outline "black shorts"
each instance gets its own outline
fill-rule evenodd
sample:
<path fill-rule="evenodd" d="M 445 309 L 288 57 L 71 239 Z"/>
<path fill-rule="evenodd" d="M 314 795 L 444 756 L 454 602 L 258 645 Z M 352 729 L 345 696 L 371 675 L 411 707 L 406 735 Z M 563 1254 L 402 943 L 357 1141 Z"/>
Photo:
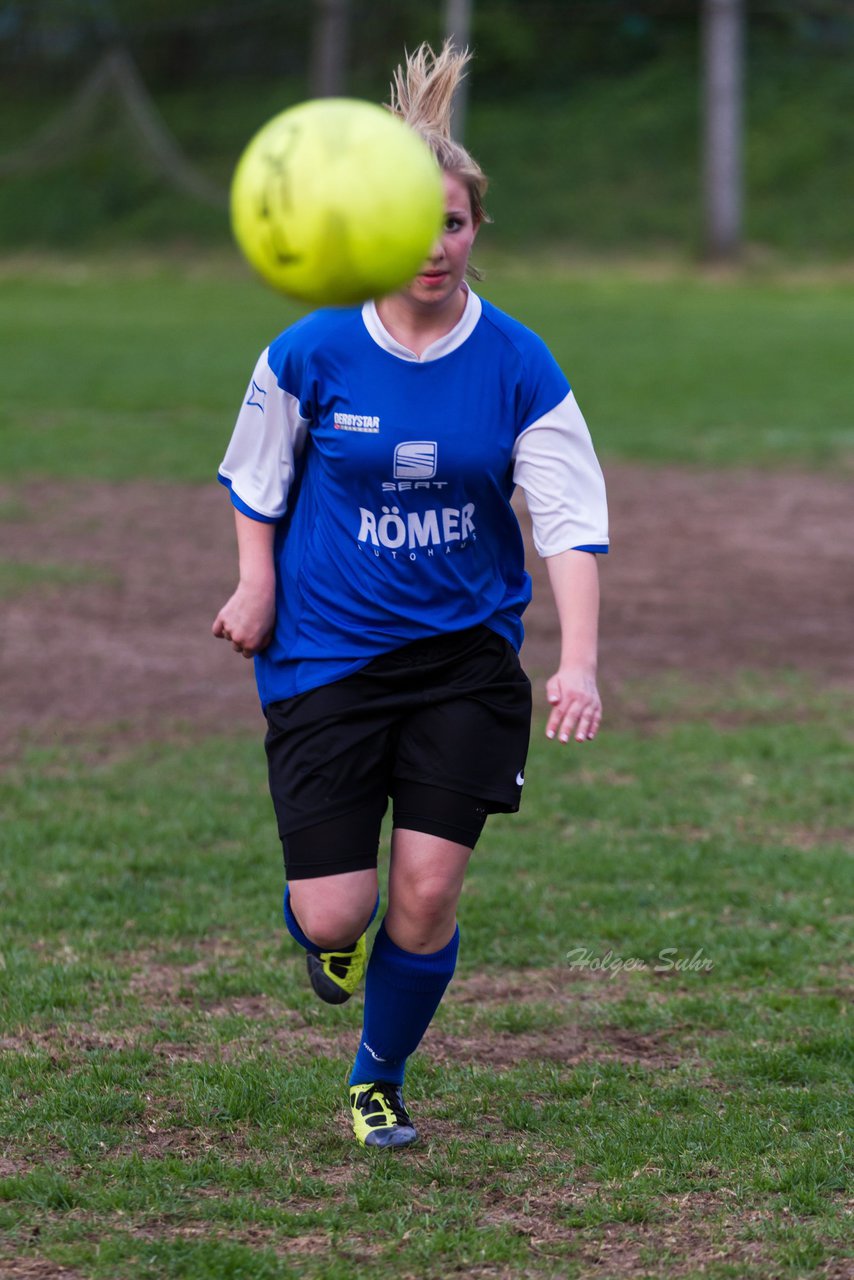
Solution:
<path fill-rule="evenodd" d="M 518 810 L 531 723 L 531 686 L 510 643 L 487 627 L 480 626 L 415 642 L 374 659 L 351 676 L 266 707 L 269 781 L 289 878 L 305 878 L 376 866 L 381 821 L 392 796 L 395 825 L 442 835 L 473 846 L 487 814 Z"/>

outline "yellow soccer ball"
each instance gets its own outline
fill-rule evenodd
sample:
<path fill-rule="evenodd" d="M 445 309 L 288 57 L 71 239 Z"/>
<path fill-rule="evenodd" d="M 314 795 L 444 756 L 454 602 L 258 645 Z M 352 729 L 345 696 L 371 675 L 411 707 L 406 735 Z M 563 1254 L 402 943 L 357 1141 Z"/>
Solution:
<path fill-rule="evenodd" d="M 401 120 L 379 106 L 355 99 L 329 98 L 305 102 L 276 115 L 252 138 L 236 166 L 231 189 L 231 219 L 236 242 L 254 269 L 274 288 L 295 299 L 317 305 L 353 304 L 396 291 L 415 276 L 441 232 L 444 203 L 441 173 L 426 143 Z"/>

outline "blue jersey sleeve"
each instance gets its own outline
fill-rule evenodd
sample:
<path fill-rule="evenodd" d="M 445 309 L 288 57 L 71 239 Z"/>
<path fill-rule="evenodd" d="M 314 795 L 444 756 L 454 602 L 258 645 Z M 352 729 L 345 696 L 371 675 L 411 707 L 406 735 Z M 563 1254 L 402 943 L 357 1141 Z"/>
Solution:
<path fill-rule="evenodd" d="M 262 354 L 252 374 L 227 451 L 219 469 L 218 478 L 229 490 L 233 506 L 244 514 L 259 521 L 277 522 L 286 512 L 289 493 L 296 474 L 297 463 L 305 444 L 308 422 L 301 414 L 299 396 L 283 387 L 271 362 L 272 347 Z"/>
<path fill-rule="evenodd" d="M 544 342 L 534 334 L 530 334 L 522 354 L 523 362 L 523 378 L 519 391 L 518 416 L 518 429 L 520 433 L 561 403 L 570 391 L 570 385 L 565 375 Z"/>

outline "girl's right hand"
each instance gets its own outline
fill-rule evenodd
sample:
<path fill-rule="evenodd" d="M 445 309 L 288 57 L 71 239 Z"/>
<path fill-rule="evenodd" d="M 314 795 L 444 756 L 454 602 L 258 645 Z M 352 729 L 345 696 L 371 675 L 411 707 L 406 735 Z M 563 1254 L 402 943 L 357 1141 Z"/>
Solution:
<path fill-rule="evenodd" d="M 268 646 L 272 638 L 275 622 L 275 592 L 271 587 L 259 587 L 241 581 L 233 594 L 219 612 L 212 626 L 213 635 L 231 642 L 232 648 L 246 658 L 252 658 Z"/>

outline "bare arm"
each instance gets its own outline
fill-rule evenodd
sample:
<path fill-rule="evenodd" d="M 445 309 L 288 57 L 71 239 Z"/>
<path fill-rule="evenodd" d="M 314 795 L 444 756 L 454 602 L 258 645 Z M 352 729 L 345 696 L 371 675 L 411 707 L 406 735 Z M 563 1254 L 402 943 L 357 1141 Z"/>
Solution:
<path fill-rule="evenodd" d="M 234 513 L 238 546 L 239 568 L 239 582 L 235 591 L 219 612 L 212 626 L 213 635 L 230 641 L 234 650 L 249 659 L 268 646 L 272 637 L 275 620 L 275 573 L 273 552 L 276 524 L 254 520 L 235 509 Z"/>
<path fill-rule="evenodd" d="M 546 728 L 546 736 L 566 743 L 573 734 L 579 743 L 594 738 L 601 722 L 602 708 L 596 682 L 598 640 L 599 589 L 597 556 L 591 553 L 574 550 L 568 550 L 544 558 L 562 632 L 559 670 L 547 681 L 546 690 L 551 709 Z"/>

